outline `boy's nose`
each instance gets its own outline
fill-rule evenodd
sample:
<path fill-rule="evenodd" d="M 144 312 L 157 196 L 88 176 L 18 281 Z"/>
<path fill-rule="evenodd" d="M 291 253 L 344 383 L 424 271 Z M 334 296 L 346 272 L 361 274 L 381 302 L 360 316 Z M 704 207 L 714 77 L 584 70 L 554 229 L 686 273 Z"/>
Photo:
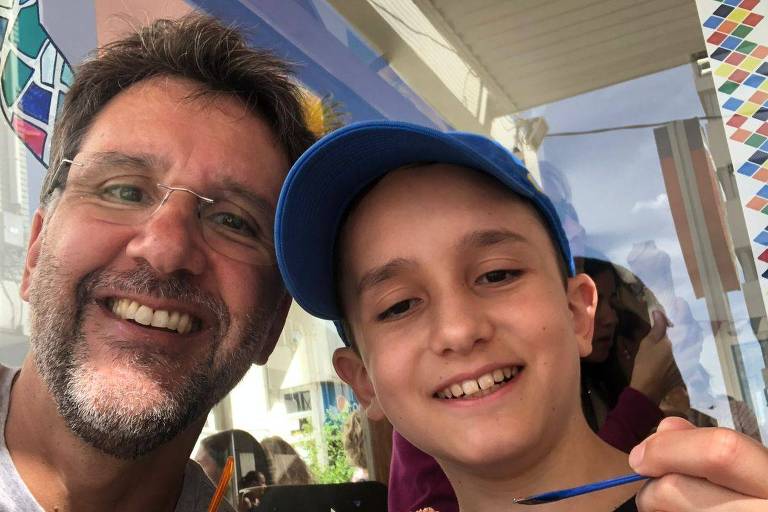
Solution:
<path fill-rule="evenodd" d="M 434 325 L 433 334 L 430 338 L 431 349 L 436 353 L 443 355 L 452 352 L 465 355 L 472 351 L 476 344 L 486 342 L 492 338 L 494 329 L 493 324 L 479 303 L 479 299 L 466 290 L 462 290 L 448 294 L 436 304 L 435 313 L 433 319 Z"/>
<path fill-rule="evenodd" d="M 197 198 L 184 194 L 171 194 L 165 204 L 151 215 L 138 229 L 137 233 L 128 244 L 126 250 L 128 257 L 144 259 L 161 274 L 169 274 L 182 269 L 195 275 L 202 273 L 206 264 L 205 245 L 197 216 Z"/>

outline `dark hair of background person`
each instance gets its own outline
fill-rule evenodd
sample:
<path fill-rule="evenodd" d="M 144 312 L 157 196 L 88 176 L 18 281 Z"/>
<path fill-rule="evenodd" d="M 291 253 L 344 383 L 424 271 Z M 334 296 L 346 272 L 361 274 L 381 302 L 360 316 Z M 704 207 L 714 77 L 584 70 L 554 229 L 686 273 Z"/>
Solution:
<path fill-rule="evenodd" d="M 359 409 L 354 409 L 349 415 L 344 425 L 343 431 L 344 447 L 347 456 L 352 465 L 367 470 L 367 461 L 364 444 L 364 433 L 362 419 L 362 414 Z"/>
<path fill-rule="evenodd" d="M 306 464 L 293 447 L 293 446 L 279 436 L 265 437 L 261 442 L 262 446 L 269 454 L 272 466 L 272 473 L 275 485 L 300 485 L 313 483 L 312 477 Z"/>
<path fill-rule="evenodd" d="M 638 343 L 647 335 L 651 327 L 651 320 L 642 298 L 630 291 L 612 263 L 592 258 L 576 258 L 577 269 L 593 278 L 604 273 L 609 273 L 613 277 L 620 300 L 615 300 L 611 306 L 616 313 L 618 320 L 614 335 L 614 342 L 606 359 L 602 362 L 589 362 L 581 359 L 581 384 L 583 409 L 590 427 L 596 431 L 600 428 L 586 391 L 596 392 L 609 410 L 614 408 L 622 391 L 630 384 L 630 377 L 620 365 L 617 340 L 621 338 Z M 631 300 L 635 304 L 626 304 Z"/>
<path fill-rule="evenodd" d="M 224 468 L 228 456 L 233 455 L 237 461 L 238 453 L 252 453 L 254 456 L 256 474 L 261 473 L 264 477 L 266 485 L 272 485 L 274 482 L 268 455 L 264 448 L 261 445 L 251 434 L 242 430 L 236 429 L 222 431 L 207 437 L 201 441 L 201 447 L 214 461 L 220 470 Z M 233 444 L 236 454 L 232 453 Z"/>
<path fill-rule="evenodd" d="M 45 206 L 54 190 L 65 185 L 66 174 L 55 175 L 63 159 L 72 159 L 78 152 L 85 134 L 96 115 L 112 98 L 140 81 L 155 77 L 169 77 L 186 79 L 199 83 L 200 91 L 195 97 L 220 94 L 231 95 L 241 100 L 253 114 L 267 123 L 290 162 L 294 161 L 317 139 L 306 125 L 303 92 L 291 78 L 291 67 L 268 51 L 250 48 L 235 28 L 225 26 L 212 17 L 196 12 L 174 20 L 158 20 L 127 37 L 104 46 L 77 68 L 73 85 L 66 95 L 62 111 L 58 114 L 52 141 L 50 167 L 41 189 L 40 205 Z M 244 143 L 251 134 L 243 133 Z"/>

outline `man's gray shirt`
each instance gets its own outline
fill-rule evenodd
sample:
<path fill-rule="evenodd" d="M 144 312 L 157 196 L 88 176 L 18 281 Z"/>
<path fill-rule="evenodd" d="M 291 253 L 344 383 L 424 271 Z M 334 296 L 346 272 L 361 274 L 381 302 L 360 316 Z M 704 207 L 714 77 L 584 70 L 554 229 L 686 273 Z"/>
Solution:
<path fill-rule="evenodd" d="M 0 365 L 0 512 L 42 512 L 42 508 L 29 491 L 17 471 L 11 458 L 5 442 L 5 427 L 8 414 L 11 387 L 15 376 L 18 370 Z M 214 486 L 197 463 L 189 461 L 185 469 L 185 476 L 182 490 L 175 512 L 206 512 L 215 489 Z M 233 512 L 232 508 L 226 503 L 222 502 L 219 508 L 219 512 Z"/>

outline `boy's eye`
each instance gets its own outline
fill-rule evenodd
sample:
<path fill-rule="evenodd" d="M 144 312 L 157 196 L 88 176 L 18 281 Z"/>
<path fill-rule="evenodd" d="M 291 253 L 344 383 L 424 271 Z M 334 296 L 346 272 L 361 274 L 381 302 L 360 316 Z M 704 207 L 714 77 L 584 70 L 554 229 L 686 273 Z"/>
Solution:
<path fill-rule="evenodd" d="M 409 311 L 413 306 L 415 306 L 418 300 L 416 299 L 407 299 L 396 303 L 378 315 L 377 318 L 379 320 L 384 320 L 402 315 Z"/>
<path fill-rule="evenodd" d="M 496 284 L 505 282 L 513 279 L 519 276 L 521 272 L 516 270 L 511 270 L 504 269 L 500 270 L 494 270 L 481 275 L 477 280 L 477 284 Z"/>

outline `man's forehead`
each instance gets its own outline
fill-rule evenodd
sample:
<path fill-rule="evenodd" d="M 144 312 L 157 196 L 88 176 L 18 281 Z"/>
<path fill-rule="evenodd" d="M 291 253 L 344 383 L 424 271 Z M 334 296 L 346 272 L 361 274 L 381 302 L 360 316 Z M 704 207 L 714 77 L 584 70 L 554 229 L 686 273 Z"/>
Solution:
<path fill-rule="evenodd" d="M 176 117 L 188 117 L 195 114 L 201 116 L 220 114 L 234 123 L 252 118 L 263 124 L 265 129 L 259 132 L 260 137 L 268 138 L 271 144 L 278 148 L 279 144 L 276 135 L 264 120 L 260 112 L 248 107 L 235 93 L 213 90 L 199 82 L 182 77 L 169 75 L 161 75 L 147 78 L 130 85 L 108 100 L 95 115 L 92 125 L 105 116 L 117 113 L 129 116 L 137 120 L 151 118 L 156 112 L 146 106 L 154 103 L 156 111 L 158 106 L 162 108 L 162 113 L 171 122 Z"/>
<path fill-rule="evenodd" d="M 236 97 L 229 94 L 206 97 L 199 96 L 201 86 L 193 81 L 170 77 L 156 77 L 144 80 L 128 88 L 110 100 L 94 119 L 85 135 L 80 151 L 85 154 L 95 154 L 108 163 L 158 170 L 180 168 L 200 174 L 205 180 L 220 182 L 226 179 L 239 182 L 245 189 L 251 181 L 260 189 L 270 181 L 270 188 L 279 187 L 289 167 L 289 162 L 271 129 L 259 116 L 249 114 L 244 104 Z M 249 143 L 243 144 L 243 137 L 248 137 Z"/>

